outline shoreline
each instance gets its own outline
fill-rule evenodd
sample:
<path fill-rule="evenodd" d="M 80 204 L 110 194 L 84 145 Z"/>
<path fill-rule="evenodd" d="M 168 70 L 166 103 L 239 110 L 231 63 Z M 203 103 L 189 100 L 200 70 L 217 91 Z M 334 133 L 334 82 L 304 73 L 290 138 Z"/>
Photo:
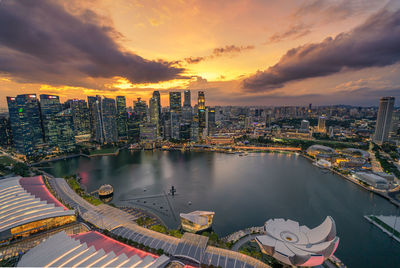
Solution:
<path fill-rule="evenodd" d="M 371 189 L 359 183 L 353 179 L 337 171 L 332 168 L 326 168 L 326 170 L 328 170 L 337 175 L 361 187 L 366 190 L 384 198 L 394 205 L 398 207 L 400 207 L 400 202 L 391 197 L 386 193 L 382 193 L 382 192 Z M 306 155 L 302 154 L 300 154 L 300 155 L 309 160 L 313 162 L 315 160 Z"/>

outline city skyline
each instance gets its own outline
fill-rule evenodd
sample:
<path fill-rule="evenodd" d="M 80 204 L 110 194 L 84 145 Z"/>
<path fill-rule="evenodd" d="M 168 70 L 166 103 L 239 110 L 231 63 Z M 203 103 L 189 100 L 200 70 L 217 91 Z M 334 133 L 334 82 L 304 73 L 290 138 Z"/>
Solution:
<path fill-rule="evenodd" d="M 73 98 L 84 99 L 88 96 L 101 95 L 114 99 L 118 96 L 125 96 L 128 104 L 140 97 L 148 102 L 154 89 L 160 92 L 162 105 L 167 106 L 169 92 L 187 90 L 204 91 L 208 98 L 208 105 L 257 105 L 274 106 L 290 105 L 303 106 L 312 103 L 316 105 L 348 104 L 358 106 L 377 106 L 376 100 L 383 96 L 400 97 L 399 88 L 398 40 L 400 11 L 399 4 L 394 1 L 337 1 L 317 0 L 308 2 L 298 1 L 269 2 L 265 1 L 231 1 L 228 5 L 222 2 L 194 1 L 185 2 L 167 1 L 160 3 L 121 0 L 112 2 L 99 0 L 82 3 L 75 1 L 61 2 L 41 1 L 32 6 L 26 1 L 1 1 L 0 13 L 6 27 L 0 28 L 0 53 L 6 64 L 0 64 L 0 108 L 7 108 L 5 96 L 30 93 L 59 95 L 62 102 Z M 65 25 L 74 25 L 75 30 L 72 34 Z M 197 98 L 192 93 L 192 102 Z M 317 69 L 312 66 L 326 66 Z"/>

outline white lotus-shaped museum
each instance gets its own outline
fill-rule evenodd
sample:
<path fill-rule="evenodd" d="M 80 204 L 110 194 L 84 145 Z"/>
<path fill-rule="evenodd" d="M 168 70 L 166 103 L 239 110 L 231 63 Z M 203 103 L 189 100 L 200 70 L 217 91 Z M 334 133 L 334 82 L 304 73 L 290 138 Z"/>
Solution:
<path fill-rule="evenodd" d="M 313 230 L 305 226 L 299 226 L 299 223 L 291 220 L 277 219 L 271 219 L 266 222 L 264 227 L 266 235 L 258 236 L 257 235 L 256 240 L 263 252 L 286 264 L 300 266 L 313 266 L 320 265 L 335 252 L 339 243 L 339 239 L 336 235 L 336 228 L 334 220 L 329 216 L 327 216 L 324 222 Z"/>

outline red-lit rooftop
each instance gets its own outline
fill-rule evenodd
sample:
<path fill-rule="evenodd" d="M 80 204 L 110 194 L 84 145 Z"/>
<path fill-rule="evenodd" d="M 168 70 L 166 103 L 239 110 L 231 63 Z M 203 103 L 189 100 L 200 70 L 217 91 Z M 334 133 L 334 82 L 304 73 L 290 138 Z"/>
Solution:
<path fill-rule="evenodd" d="M 45 201 L 50 204 L 54 204 L 57 207 L 62 207 L 65 209 L 63 210 L 68 210 L 65 206 L 52 195 L 45 185 L 42 176 L 36 176 L 34 177 L 26 177 L 19 179 L 19 183 L 23 189 L 24 189 L 29 193 L 33 195 L 43 201 Z"/>
<path fill-rule="evenodd" d="M 90 231 L 88 232 L 70 236 L 81 241 L 81 243 L 85 243 L 89 246 L 94 246 L 97 251 L 103 249 L 107 253 L 113 251 L 117 256 L 123 253 L 128 257 L 133 257 L 131 256 L 137 255 L 142 258 L 149 256 L 154 257 L 152 258 L 157 258 L 158 256 L 138 249 L 125 244 L 108 237 L 98 232 L 94 231 Z"/>

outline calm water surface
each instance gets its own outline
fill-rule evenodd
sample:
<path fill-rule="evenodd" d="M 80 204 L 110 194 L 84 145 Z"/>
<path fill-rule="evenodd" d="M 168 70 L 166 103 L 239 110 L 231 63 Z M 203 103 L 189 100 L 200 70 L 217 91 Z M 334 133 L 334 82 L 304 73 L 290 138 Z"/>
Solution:
<path fill-rule="evenodd" d="M 296 155 L 276 154 L 251 154 L 244 156 L 216 153 L 190 152 L 138 152 L 122 151 L 118 156 L 106 156 L 91 158 L 80 157 L 46 164 L 47 171 L 57 176 L 64 176 L 78 173 L 82 178 L 82 182 L 89 192 L 96 190 L 103 184 L 108 183 L 114 187 L 115 194 L 112 202 L 118 205 L 126 205 L 144 207 L 159 215 L 168 226 L 175 229 L 179 223 L 179 213 L 197 210 L 210 210 L 215 212 L 213 228 L 221 237 L 235 231 L 252 226 L 260 226 L 270 218 L 282 218 L 295 220 L 311 228 L 321 223 L 328 214 L 336 220 L 338 236 L 341 240 L 336 255 L 349 267 L 400 267 L 400 243 L 396 242 L 365 220 L 363 216 L 369 214 L 393 215 L 399 211 L 388 201 L 369 192 L 336 175 L 329 173 L 314 166 L 306 159 Z M 168 191 L 173 184 L 177 190 L 177 195 L 167 201 L 163 193 Z"/>

